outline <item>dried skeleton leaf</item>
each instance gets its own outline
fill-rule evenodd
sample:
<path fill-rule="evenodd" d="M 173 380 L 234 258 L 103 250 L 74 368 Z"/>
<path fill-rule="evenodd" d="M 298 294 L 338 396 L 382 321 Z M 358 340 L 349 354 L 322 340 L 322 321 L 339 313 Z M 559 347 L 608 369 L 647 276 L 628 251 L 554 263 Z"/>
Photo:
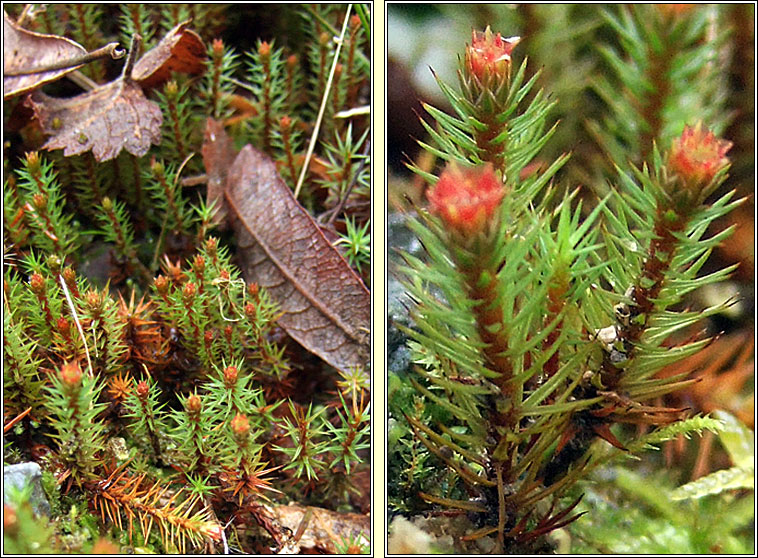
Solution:
<path fill-rule="evenodd" d="M 190 30 L 186 29 L 190 22 L 189 20 L 179 24 L 169 31 L 157 45 L 145 53 L 135 65 L 131 77 L 146 89 L 154 87 L 168 80 L 173 72 L 192 74 L 201 74 L 205 69 L 204 61 L 205 55 L 205 48 L 199 36 Z"/>
<path fill-rule="evenodd" d="M 334 367 L 343 371 L 356 366 L 367 366 L 369 359 L 370 294 L 363 282 L 324 235 L 308 213 L 302 208 L 278 173 L 274 162 L 262 152 L 248 145 L 242 149 L 229 170 L 225 193 L 234 228 L 237 234 L 241 266 L 246 279 L 267 288 L 272 297 L 280 304 L 284 313 L 278 322 L 296 341 Z"/>
<path fill-rule="evenodd" d="M 27 71 L 34 68 L 47 67 L 62 61 L 79 57 L 87 52 L 83 47 L 75 42 L 63 37 L 32 32 L 22 28 L 13 21 L 4 10 L 3 35 L 3 59 L 4 75 L 3 82 L 5 99 L 33 90 L 45 84 L 56 80 L 81 67 L 81 64 L 72 67 L 22 75 L 6 75 L 22 71 Z"/>
<path fill-rule="evenodd" d="M 45 133 L 51 136 L 43 148 L 50 149 L 64 149 L 64 156 L 76 155 L 91 150 L 97 161 L 113 160 L 123 149 L 138 157 L 144 156 L 152 144 L 159 144 L 161 137 L 162 114 L 159 106 L 146 98 L 142 88 L 155 86 L 169 78 L 172 72 L 201 73 L 204 68 L 203 59 L 205 51 L 202 41 L 195 33 L 186 29 L 188 21 L 174 27 L 158 44 L 134 63 L 136 47 L 132 46 L 124 71 L 121 77 L 96 89 L 68 99 L 57 99 L 37 91 L 28 100 Z"/>
<path fill-rule="evenodd" d="M 140 86 L 131 80 L 122 77 L 87 93 L 68 99 L 53 98 L 39 91 L 35 92 L 28 101 L 45 132 L 51 136 L 44 146 L 47 150 L 64 149 L 64 156 L 72 156 L 91 150 L 97 161 L 103 161 L 115 158 L 123 148 L 137 157 L 144 156 L 152 144 L 159 144 L 161 137 L 162 114 L 159 106 L 145 97 Z"/>

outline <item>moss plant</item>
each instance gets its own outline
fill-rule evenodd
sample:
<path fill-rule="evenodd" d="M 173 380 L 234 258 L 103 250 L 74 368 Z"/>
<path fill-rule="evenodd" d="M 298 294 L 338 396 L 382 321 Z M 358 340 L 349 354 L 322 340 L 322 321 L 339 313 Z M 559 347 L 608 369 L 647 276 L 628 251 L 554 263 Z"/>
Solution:
<path fill-rule="evenodd" d="M 360 5 L 347 17 L 347 5 L 285 6 L 176 5 L 51 5 L 24 13 L 24 26 L 32 31 L 64 35 L 92 50 L 119 38 L 128 45 L 137 33 L 142 37 L 141 57 L 178 24 L 188 20 L 203 48 L 177 49 L 174 71 L 143 91 L 162 113 L 161 140 L 141 158 L 125 152 L 102 163 L 90 152 L 67 158 L 61 151 L 43 152 L 38 124 L 24 114 L 25 95 L 7 100 L 5 113 L 22 115 L 5 127 L 3 338 L 5 461 L 35 460 L 56 480 L 54 513 L 49 522 L 33 516 L 23 501 L 6 508 L 5 550 L 21 552 L 218 552 L 269 553 L 299 544 L 276 517 L 282 503 L 366 514 L 357 478 L 368 473 L 369 365 L 340 373 L 292 342 L 276 324 L 283 311 L 266 289 L 244 279 L 236 264 L 237 241 L 207 198 L 201 149 L 207 117 L 223 120 L 238 147 L 250 142 L 276 160 L 282 177 L 293 190 L 302 177 L 300 198 L 358 271 L 368 277 L 369 185 L 368 112 L 360 109 L 369 101 L 368 10 Z M 102 59 L 82 69 L 75 82 L 101 86 L 121 71 Z M 316 550 L 366 548 L 369 532 L 316 540 Z M 318 107 L 325 96 L 329 106 L 306 173 L 302 173 Z M 48 85 L 47 94 L 72 97 L 71 84 L 64 80 Z M 333 62 L 343 69 L 328 91 L 326 78 Z M 346 19 L 344 45 L 336 61 L 337 36 Z M 8 6 L 10 18 L 19 18 L 23 6 Z M 307 62 L 316 51 L 324 66 Z"/>
<path fill-rule="evenodd" d="M 636 131 L 634 145 L 641 158 L 617 157 L 610 190 L 589 207 L 572 192 L 561 193 L 554 182 L 569 155 L 537 160 L 559 124 L 550 124 L 550 111 L 559 101 L 537 88 L 538 78 L 526 60 L 517 63 L 520 37 L 506 38 L 488 28 L 474 32 L 459 61 L 457 88 L 436 78 L 451 111 L 424 105 L 432 123 L 423 122 L 430 139 L 420 145 L 443 163 L 440 170 L 408 165 L 429 184 L 425 203 L 408 222 L 423 247 L 424 254 L 405 254 L 402 268 L 414 326 L 401 328 L 408 336 L 414 371 L 390 379 L 390 503 L 396 510 L 413 515 L 427 509 L 463 517 L 455 534 L 455 552 L 538 553 L 554 549 L 549 534 L 593 512 L 582 506 L 578 483 L 614 455 L 631 455 L 650 444 L 690 432 L 722 428 L 711 416 L 687 418 L 687 408 L 663 405 L 660 397 L 693 383 L 686 373 L 664 378 L 654 376 L 660 369 L 702 349 L 709 341 L 705 335 L 680 336 L 691 325 L 725 310 L 728 301 L 693 311 L 681 305 L 687 292 L 725 280 L 736 267 L 700 272 L 711 252 L 732 230 L 708 233 L 710 224 L 745 201 L 722 189 L 730 164 L 727 154 L 733 143 L 717 136 L 702 119 L 709 115 L 692 109 L 713 96 L 712 82 L 701 85 L 689 79 L 716 43 L 701 46 L 697 58 L 674 55 L 685 46 L 667 40 L 699 33 L 700 15 L 651 11 L 640 35 L 627 32 L 633 21 L 624 7 L 621 19 L 605 14 L 635 63 L 677 84 L 656 93 L 634 85 L 634 63 L 614 64 L 626 84 L 623 101 L 649 115 L 651 126 L 618 128 L 612 118 L 628 123 L 619 99 L 607 121 L 608 136 L 615 130 L 620 141 Z"/>

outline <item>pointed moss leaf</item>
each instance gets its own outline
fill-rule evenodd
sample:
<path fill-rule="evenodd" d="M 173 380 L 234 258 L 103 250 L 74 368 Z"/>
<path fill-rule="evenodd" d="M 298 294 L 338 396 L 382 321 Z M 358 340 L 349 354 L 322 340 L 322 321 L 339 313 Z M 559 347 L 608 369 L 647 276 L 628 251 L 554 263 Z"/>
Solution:
<path fill-rule="evenodd" d="M 724 423 L 724 429 L 720 434 L 720 441 L 729 454 L 734 464 L 739 467 L 754 467 L 755 451 L 754 433 L 734 416 L 726 411 L 720 410 L 714 411 L 714 416 Z"/>
<path fill-rule="evenodd" d="M 754 489 L 754 471 L 753 467 L 732 467 L 732 468 L 718 471 L 679 487 L 671 495 L 672 500 L 698 499 L 709 495 L 721 493 L 726 490 L 749 489 Z"/>
<path fill-rule="evenodd" d="M 234 228 L 238 236 L 243 271 L 247 281 L 254 281 L 267 289 L 284 311 L 278 323 L 300 344 L 339 370 L 346 371 L 355 366 L 366 366 L 369 360 L 370 294 L 363 282 L 324 235 L 319 227 L 297 201 L 278 173 L 274 162 L 262 152 L 247 144 L 240 152 L 229 171 L 225 193 Z"/>

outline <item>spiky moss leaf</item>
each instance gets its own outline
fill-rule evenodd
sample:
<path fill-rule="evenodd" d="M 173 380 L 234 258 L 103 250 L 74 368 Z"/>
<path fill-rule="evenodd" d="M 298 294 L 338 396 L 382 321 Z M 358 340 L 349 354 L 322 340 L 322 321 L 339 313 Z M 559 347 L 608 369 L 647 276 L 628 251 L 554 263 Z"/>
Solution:
<path fill-rule="evenodd" d="M 709 495 L 718 494 L 726 490 L 749 489 L 754 489 L 754 467 L 731 467 L 733 468 L 718 471 L 681 486 L 671 493 L 671 499 L 675 501 L 682 500 L 698 499 Z"/>
<path fill-rule="evenodd" d="M 752 520 L 754 508 L 752 497 L 735 500 L 719 496 L 702 499 L 685 506 L 681 504 L 676 506 L 677 517 L 670 519 L 662 516 L 649 506 L 640 505 L 641 501 L 628 493 L 608 492 L 607 485 L 598 484 L 587 485 L 587 493 L 579 509 L 593 511 L 580 521 L 570 525 L 569 530 L 573 535 L 571 553 L 656 554 L 711 554 L 716 547 L 723 554 L 749 554 L 753 552 Z M 655 478 L 645 477 L 643 482 L 659 488 L 659 498 L 664 498 L 669 489 Z M 703 525 L 718 526 L 712 529 L 703 529 Z M 630 536 L 619 537 L 620 529 Z"/>
<path fill-rule="evenodd" d="M 41 394 L 45 381 L 40 377 L 39 366 L 43 361 L 37 357 L 38 343 L 26 334 L 26 324 L 24 319 L 13 319 L 13 310 L 4 312 L 3 320 L 4 324 L 3 332 L 4 336 L 3 351 L 3 378 L 4 400 L 6 416 L 12 419 L 14 414 L 19 414 L 31 407 L 31 416 L 37 418 L 43 404 Z M 9 308 L 14 309 L 19 301 L 11 294 L 7 302 Z M 17 294 L 19 289 L 14 289 Z"/>
<path fill-rule="evenodd" d="M 635 448 L 639 449 L 674 439 L 680 436 L 690 437 L 692 433 L 702 434 L 703 430 L 718 433 L 722 431 L 724 427 L 722 422 L 709 416 L 697 416 L 682 421 L 670 424 L 660 428 L 655 431 L 640 438 L 628 446 L 630 452 L 634 452 Z"/>
<path fill-rule="evenodd" d="M 729 454 L 734 464 L 740 467 L 754 466 L 755 454 L 755 443 L 753 431 L 728 412 L 721 410 L 716 410 L 714 413 L 715 417 L 723 422 L 723 429 L 720 433 L 720 441 Z"/>
<path fill-rule="evenodd" d="M 45 254 L 56 254 L 62 261 L 78 252 L 80 248 L 80 230 L 77 223 L 73 221 L 74 214 L 66 210 L 65 204 L 66 200 L 52 162 L 34 153 L 29 153 L 22 161 L 23 167 L 15 170 L 18 180 L 18 191 L 24 195 L 22 201 L 33 211 L 28 211 L 25 219 L 32 231 L 30 245 Z M 44 200 L 44 209 L 40 210 L 33 201 L 35 195 L 42 195 Z M 30 165 L 30 160 L 36 160 L 38 165 Z"/>
<path fill-rule="evenodd" d="M 591 80 L 590 86 L 603 100 L 610 111 L 601 124 L 593 122 L 588 125 L 591 133 L 613 161 L 638 161 L 649 148 L 645 140 L 653 139 L 667 145 L 693 118 L 704 120 L 720 134 L 728 118 L 723 108 L 726 97 L 723 77 L 724 67 L 716 62 L 728 33 L 727 27 L 721 24 L 717 8 L 694 9 L 665 23 L 655 6 L 636 6 L 602 11 L 605 21 L 618 36 L 621 47 L 620 51 L 605 45 L 596 47 L 613 75 L 612 80 L 602 75 Z M 657 107 L 656 114 L 649 114 L 649 106 Z"/>

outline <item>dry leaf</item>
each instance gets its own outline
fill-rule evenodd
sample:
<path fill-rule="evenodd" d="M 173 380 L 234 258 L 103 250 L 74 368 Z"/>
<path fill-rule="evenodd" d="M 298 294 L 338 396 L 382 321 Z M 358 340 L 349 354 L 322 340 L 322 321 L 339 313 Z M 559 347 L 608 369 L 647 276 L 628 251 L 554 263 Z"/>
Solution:
<path fill-rule="evenodd" d="M 81 45 L 63 37 L 32 32 L 18 26 L 4 10 L 3 36 L 4 72 L 16 72 L 38 67 L 48 66 L 61 61 L 81 56 L 87 52 Z M 59 69 L 27 75 L 12 76 L 4 75 L 4 99 L 27 92 L 58 79 L 82 66 L 78 65 L 69 68 Z"/>
<path fill-rule="evenodd" d="M 199 36 L 186 28 L 191 21 L 186 21 L 176 26 L 154 47 L 144 54 L 134 66 L 131 77 L 144 88 L 152 88 L 168 80 L 173 72 L 193 74 L 199 74 L 205 71 L 205 47 Z"/>
<path fill-rule="evenodd" d="M 52 136 L 43 147 L 49 150 L 64 149 L 64 156 L 71 156 L 91 150 L 97 161 L 103 161 L 115 158 L 123 148 L 137 157 L 145 156 L 151 144 L 159 144 L 161 137 L 162 114 L 159 106 L 146 98 L 139 85 L 129 79 L 120 78 L 94 90 L 69 99 L 52 98 L 37 90 L 28 100 L 45 132 Z"/>
<path fill-rule="evenodd" d="M 274 506 L 267 508 L 272 517 L 283 527 L 287 528 L 293 533 L 297 532 L 307 512 L 311 512 L 301 536 L 290 552 L 309 550 L 313 549 L 330 554 L 335 554 L 337 550 L 336 543 L 352 540 L 368 546 L 371 529 L 370 516 L 352 513 L 340 513 L 321 508 L 309 506 L 291 505 L 287 506 Z"/>
<path fill-rule="evenodd" d="M 266 287 L 285 313 L 278 323 L 298 342 L 336 368 L 342 370 L 357 366 L 367 366 L 369 359 L 370 294 L 363 282 L 326 238 L 308 213 L 302 208 L 277 172 L 274 162 L 265 154 L 248 145 L 242 149 L 229 171 L 225 193 L 239 245 L 243 272 L 247 280 Z"/>
<path fill-rule="evenodd" d="M 231 139 L 225 130 L 222 122 L 208 118 L 204 135 L 204 139 L 201 151 L 206 171 L 207 183 L 207 189 L 206 206 L 214 202 L 217 209 L 212 221 L 218 225 L 225 223 L 227 212 L 226 203 L 224 197 L 224 190 L 227 173 L 237 154 Z"/>
<path fill-rule="evenodd" d="M 204 70 L 203 58 L 205 50 L 200 37 L 185 28 L 189 22 L 183 22 L 170 31 L 157 46 L 149 51 L 131 67 L 129 60 L 121 77 L 94 90 L 69 99 L 58 99 L 36 92 L 28 100 L 45 132 L 52 136 L 44 146 L 48 150 L 63 148 L 65 156 L 70 156 L 91 150 L 98 162 L 115 158 L 123 148 L 137 157 L 144 156 L 152 144 L 159 144 L 161 137 L 162 114 L 159 106 L 145 97 L 141 87 L 150 87 L 165 81 L 173 71 L 193 73 L 198 73 Z M 133 46 L 129 55 L 132 63 L 137 49 Z"/>

